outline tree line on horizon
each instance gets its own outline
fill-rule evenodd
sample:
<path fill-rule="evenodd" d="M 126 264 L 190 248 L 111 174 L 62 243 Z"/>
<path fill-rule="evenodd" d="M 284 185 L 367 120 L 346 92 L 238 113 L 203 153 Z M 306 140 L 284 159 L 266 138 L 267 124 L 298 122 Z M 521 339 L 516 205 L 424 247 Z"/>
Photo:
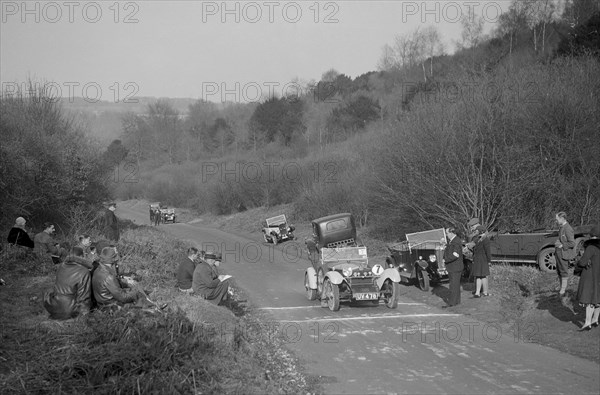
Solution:
<path fill-rule="evenodd" d="M 600 15 L 595 2 L 580 0 L 569 2 L 561 14 L 553 1 L 513 2 L 490 37 L 481 36 L 480 19 L 464 20 L 462 40 L 455 55 L 445 55 L 435 28 L 417 29 L 394 38 L 394 45 L 384 45 L 378 71 L 371 71 L 353 79 L 335 70 L 326 71 L 319 82 L 308 84 L 301 94 L 267 98 L 259 103 L 218 105 L 200 100 L 190 105 L 185 117 L 164 98 L 149 104 L 144 115 L 129 113 L 122 118 L 122 135 L 98 156 L 105 176 L 129 165 L 133 182 L 114 182 L 106 184 L 116 197 L 142 197 L 220 214 L 230 214 L 240 206 L 251 207 L 293 203 L 297 218 L 308 219 L 340 210 L 355 212 L 362 225 L 373 224 L 383 232 L 400 232 L 420 226 L 433 226 L 478 215 L 488 224 L 506 229 L 529 228 L 548 224 L 549 213 L 557 208 L 572 212 L 576 223 L 598 220 L 598 173 L 594 163 L 599 109 L 596 79 L 600 49 L 598 30 Z M 272 180 L 254 179 L 231 180 L 214 178 L 204 182 L 199 177 L 206 162 L 228 165 L 274 161 L 299 167 L 303 176 L 293 180 L 278 172 Z M 474 95 L 453 95 L 457 87 L 479 87 Z M 335 179 L 324 176 L 326 168 L 335 170 Z M 321 177 L 313 178 L 315 166 L 322 170 Z"/>

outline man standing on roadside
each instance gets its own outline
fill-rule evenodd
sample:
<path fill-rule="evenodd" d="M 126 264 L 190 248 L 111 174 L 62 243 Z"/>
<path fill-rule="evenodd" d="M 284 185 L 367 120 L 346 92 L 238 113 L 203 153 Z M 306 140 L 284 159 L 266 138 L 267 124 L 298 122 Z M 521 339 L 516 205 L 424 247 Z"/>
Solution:
<path fill-rule="evenodd" d="M 116 203 L 113 202 L 109 204 L 102 217 L 100 222 L 103 234 L 109 240 L 116 242 L 118 242 L 120 236 L 119 234 L 118 221 L 116 216 L 114 212 L 116 209 Z"/>
<path fill-rule="evenodd" d="M 559 225 L 558 238 L 555 242 L 555 257 L 557 272 L 559 279 L 559 296 L 564 298 L 568 282 L 568 261 L 574 259 L 576 255 L 574 233 L 573 229 L 567 221 L 567 217 L 566 213 L 562 211 L 556 214 L 555 219 Z"/>
<path fill-rule="evenodd" d="M 447 306 L 443 306 L 443 308 L 454 306 L 461 303 L 460 284 L 461 274 L 464 268 L 463 261 L 462 244 L 461 240 L 458 236 L 458 231 L 453 227 L 448 227 L 446 231 L 448 242 L 444 252 L 444 260 L 449 277 L 449 286 L 450 296 L 447 303 Z"/>

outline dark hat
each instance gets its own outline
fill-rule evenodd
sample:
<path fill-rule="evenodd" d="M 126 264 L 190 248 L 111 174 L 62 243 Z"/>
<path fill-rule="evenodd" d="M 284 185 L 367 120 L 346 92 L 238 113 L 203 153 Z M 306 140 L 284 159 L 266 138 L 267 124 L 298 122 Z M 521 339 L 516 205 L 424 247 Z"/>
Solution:
<path fill-rule="evenodd" d="M 590 231 L 590 236 L 593 237 L 597 238 L 600 237 L 600 225 L 595 225 Z"/>
<path fill-rule="evenodd" d="M 111 264 L 115 262 L 119 259 L 118 253 L 116 251 L 114 247 L 104 247 L 101 252 L 100 258 L 103 263 Z"/>
<path fill-rule="evenodd" d="M 222 261 L 222 254 L 220 253 L 207 253 L 204 255 L 204 259 L 214 259 L 212 260 Z"/>
<path fill-rule="evenodd" d="M 485 233 L 486 232 L 486 228 L 484 226 L 480 225 L 479 224 L 476 228 L 477 231 L 481 233 Z"/>
<path fill-rule="evenodd" d="M 480 220 L 476 218 L 472 218 L 472 219 L 468 221 L 467 225 L 470 227 L 472 226 L 481 223 L 478 221 Z"/>

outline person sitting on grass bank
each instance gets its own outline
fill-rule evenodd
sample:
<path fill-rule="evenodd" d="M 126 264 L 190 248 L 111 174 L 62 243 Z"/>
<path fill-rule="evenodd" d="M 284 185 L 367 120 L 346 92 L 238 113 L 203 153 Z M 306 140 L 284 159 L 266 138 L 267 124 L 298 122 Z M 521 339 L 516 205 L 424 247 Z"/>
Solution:
<path fill-rule="evenodd" d="M 26 220 L 22 217 L 18 217 L 15 222 L 15 224 L 11 230 L 10 230 L 7 238 L 7 242 L 12 245 L 26 247 L 32 249 L 34 248 L 34 242 L 29 236 L 25 228 Z"/>
<path fill-rule="evenodd" d="M 67 252 L 65 248 L 60 247 L 59 243 L 55 242 L 51 235 L 55 232 L 55 226 L 51 223 L 47 222 L 43 225 L 45 229 L 41 232 L 35 235 L 34 239 L 35 251 L 42 255 L 50 254 L 54 263 L 57 264 L 67 256 Z"/>
<path fill-rule="evenodd" d="M 196 267 L 193 274 L 192 288 L 194 293 L 199 295 L 215 304 L 220 305 L 228 299 L 230 282 L 231 276 L 225 275 L 219 275 L 218 271 L 218 267 L 222 257 L 220 253 L 212 254 L 207 253 Z"/>
<path fill-rule="evenodd" d="M 97 304 L 100 309 L 117 309 L 131 303 L 137 302 L 140 297 L 140 293 L 132 289 L 123 288 L 118 280 L 117 265 L 119 258 L 118 252 L 115 247 L 110 246 L 103 248 L 100 254 L 100 259 L 99 264 L 92 277 L 92 285 L 94 298 Z"/>
<path fill-rule="evenodd" d="M 200 255 L 198 249 L 194 247 L 190 247 L 187 251 L 187 256 L 180 258 L 177 274 L 177 286 L 181 292 L 192 293 L 193 291 L 192 284 L 194 272 L 196 265 L 196 260 Z"/>
<path fill-rule="evenodd" d="M 55 319 L 68 319 L 87 314 L 91 306 L 91 275 L 88 267 L 83 264 L 88 262 L 83 257 L 83 250 L 79 247 L 73 247 L 71 253 L 64 262 L 59 265 L 56 276 L 56 282 L 52 291 L 44 293 L 44 307 L 50 314 L 50 318 Z"/>

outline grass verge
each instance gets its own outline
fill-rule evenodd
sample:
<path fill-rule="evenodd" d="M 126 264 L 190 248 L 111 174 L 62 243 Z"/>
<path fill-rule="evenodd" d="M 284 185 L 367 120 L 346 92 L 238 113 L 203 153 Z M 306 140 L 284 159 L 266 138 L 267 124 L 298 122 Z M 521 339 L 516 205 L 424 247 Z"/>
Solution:
<path fill-rule="evenodd" d="M 179 293 L 175 287 L 175 275 L 178 253 L 186 248 L 185 244 L 149 227 L 136 227 L 129 223 L 129 229 L 124 230 L 118 247 L 122 254 L 121 271 L 136 271 L 141 277 L 140 286 L 150 291 L 153 299 L 170 304 L 166 310 L 158 312 L 136 309 L 124 309 L 112 314 L 94 312 L 88 316 L 66 321 L 50 321 L 42 305 L 43 291 L 53 286 L 55 267 L 49 262 L 42 262 L 25 253 L 11 251 L 4 253 L 0 273 L 8 285 L 0 287 L 0 306 L 2 310 L 0 321 L 0 385 L 3 393 L 141 393 L 182 394 L 195 393 L 212 394 L 231 393 L 250 394 L 301 393 L 314 392 L 316 388 L 306 377 L 299 362 L 284 346 L 277 328 L 265 324 L 259 313 L 249 310 L 239 318 L 226 308 L 218 307 L 199 298 Z"/>

